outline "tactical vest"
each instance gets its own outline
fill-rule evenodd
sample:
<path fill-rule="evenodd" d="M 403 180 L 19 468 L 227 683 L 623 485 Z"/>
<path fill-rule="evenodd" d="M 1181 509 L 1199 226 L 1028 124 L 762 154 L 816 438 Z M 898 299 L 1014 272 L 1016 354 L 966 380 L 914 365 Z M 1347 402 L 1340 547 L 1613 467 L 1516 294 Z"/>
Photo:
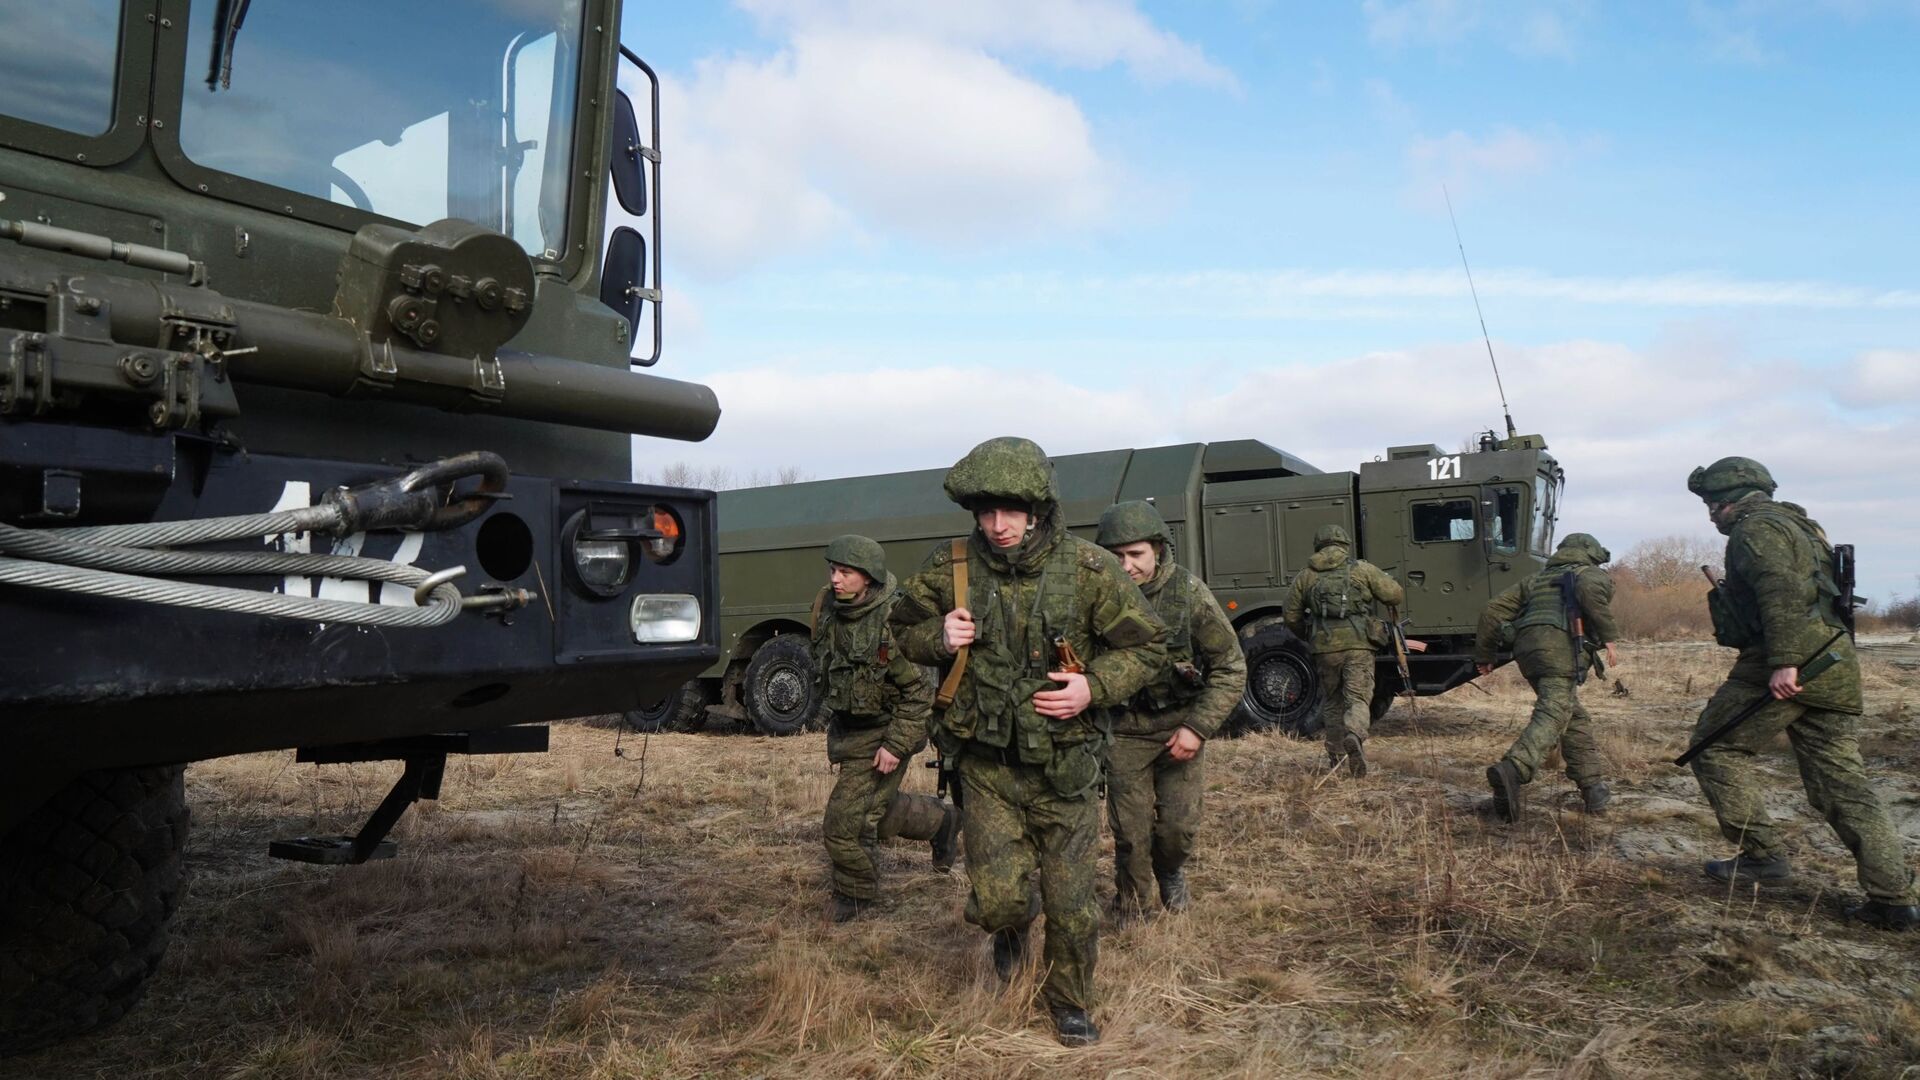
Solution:
<path fill-rule="evenodd" d="M 1197 698 L 1205 687 L 1195 685 L 1177 674 L 1175 664 L 1192 664 L 1194 657 L 1191 626 L 1197 583 L 1186 571 L 1176 565 L 1151 601 L 1156 613 L 1166 625 L 1169 665 L 1163 674 L 1136 694 L 1135 704 L 1153 711 L 1162 711 L 1179 706 Z"/>
<path fill-rule="evenodd" d="M 1762 518 L 1783 524 L 1792 532 L 1806 539 L 1812 551 L 1810 582 L 1814 596 L 1806 617 L 1836 630 L 1845 629 L 1845 624 L 1839 612 L 1842 601 L 1835 571 L 1832 545 L 1809 520 L 1775 505 L 1767 505 L 1745 515 L 1741 522 Z M 1728 580 L 1709 592 L 1709 608 L 1717 643 L 1728 647 L 1743 648 L 1762 642 L 1764 635 L 1757 599 L 1749 583 L 1735 579 L 1730 575 Z"/>
<path fill-rule="evenodd" d="M 1054 721 L 1034 711 L 1032 693 L 1058 685 L 1046 677 L 1055 664 L 1052 637 L 1063 634 L 1082 657 L 1093 657 L 1093 644 L 1086 630 L 1087 614 L 1079 597 L 1079 554 L 1073 537 L 1062 535 L 1043 562 L 1036 588 L 1017 617 L 1009 609 L 1016 591 L 1004 574 L 976 570 L 970 577 L 966 606 L 975 616 L 976 636 L 959 699 L 942 723 L 953 736 L 996 748 L 1012 748 L 1024 764 L 1043 765 L 1053 759 L 1055 744 L 1070 745 L 1097 736 L 1090 710 L 1068 721 Z M 1024 632 L 1016 631 L 1015 622 L 1024 618 Z"/>
<path fill-rule="evenodd" d="M 1523 586 L 1524 605 L 1512 624 L 1515 633 L 1531 627 L 1545 627 L 1559 630 L 1564 633 L 1570 631 L 1561 581 L 1566 574 L 1573 573 L 1578 582 L 1578 569 L 1562 566 L 1545 568 L 1530 577 Z"/>
<path fill-rule="evenodd" d="M 823 690 L 822 705 L 850 727 L 871 727 L 886 722 L 884 696 L 891 642 L 885 622 L 890 605 L 884 600 L 872 603 L 858 619 L 841 618 L 829 593 L 813 632 L 811 645 L 816 680 Z"/>
<path fill-rule="evenodd" d="M 1374 637 L 1369 626 L 1374 608 L 1372 593 L 1353 576 L 1354 560 L 1350 558 L 1339 566 L 1325 571 L 1318 571 L 1306 594 L 1306 606 L 1315 634 L 1320 633 L 1342 622 L 1351 626 L 1364 642 Z"/>

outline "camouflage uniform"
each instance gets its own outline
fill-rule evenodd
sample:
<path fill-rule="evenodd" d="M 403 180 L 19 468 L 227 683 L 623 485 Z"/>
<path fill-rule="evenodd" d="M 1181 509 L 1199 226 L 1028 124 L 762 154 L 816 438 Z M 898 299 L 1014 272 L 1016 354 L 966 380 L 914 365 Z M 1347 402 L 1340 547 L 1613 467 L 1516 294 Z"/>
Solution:
<path fill-rule="evenodd" d="M 1293 632 L 1309 642 L 1321 683 L 1324 733 L 1329 761 L 1337 761 L 1343 753 L 1357 760 L 1359 745 L 1367 739 L 1374 686 L 1377 606 L 1397 606 L 1405 600 L 1404 590 L 1391 576 L 1368 562 L 1351 557 L 1347 532 L 1339 525 L 1327 525 L 1315 532 L 1315 552 L 1306 568 L 1296 574 L 1284 607 L 1284 621 Z M 1351 748 L 1345 744 L 1350 734 L 1356 742 Z"/>
<path fill-rule="evenodd" d="M 1694 760 L 1692 767 L 1726 838 L 1742 847 L 1737 863 L 1778 865 L 1784 877 L 1786 840 L 1766 811 L 1757 780 L 1755 757 L 1783 730 L 1788 737 L 1809 800 L 1854 855 L 1859 881 L 1870 900 L 1898 906 L 1920 902 L 1901 838 L 1867 778 L 1857 741 L 1858 717 L 1863 710 L 1860 669 L 1850 635 L 1843 634 L 1831 647 L 1841 662 L 1803 684 L 1804 690 L 1788 700 L 1775 700 Z M 1711 506 L 1731 507 L 1731 522 L 1717 522 L 1727 535 L 1726 578 L 1708 597 L 1718 643 L 1740 650 L 1725 682 L 1709 701 L 1694 727 L 1695 742 L 1748 704 L 1768 694 L 1769 679 L 1777 668 L 1800 666 L 1843 625 L 1837 610 L 1831 549 L 1823 531 L 1796 506 L 1771 499 L 1775 485 L 1763 466 L 1746 458 L 1727 458 L 1692 473 L 1688 487 Z"/>
<path fill-rule="evenodd" d="M 1611 578 L 1601 567 L 1611 555 L 1591 534 L 1575 533 L 1564 538 L 1543 570 L 1504 591 L 1490 601 L 1480 617 L 1473 656 L 1477 664 L 1492 665 L 1502 641 L 1509 634 L 1514 659 L 1537 696 L 1530 722 L 1502 759 L 1512 767 L 1518 784 L 1531 783 L 1546 756 L 1556 744 L 1561 748 L 1567 776 L 1579 786 L 1592 811 L 1604 804 L 1603 762 L 1588 714 L 1578 697 L 1576 676 L 1595 664 L 1593 652 L 1618 638 L 1610 607 L 1613 590 Z M 1589 651 L 1576 658 L 1562 586 L 1569 574 Z"/>
<path fill-rule="evenodd" d="M 1246 679 L 1246 662 L 1234 630 L 1209 590 L 1193 573 L 1172 560 L 1171 533 L 1152 505 L 1135 501 L 1112 506 L 1102 515 L 1097 542 L 1110 549 L 1141 541 L 1154 541 L 1159 554 L 1155 573 L 1139 587 L 1167 628 L 1170 663 L 1166 673 L 1138 692 L 1115 716 L 1108 766 L 1108 812 L 1115 853 L 1115 909 L 1125 917 L 1145 908 L 1157 882 L 1162 902 L 1175 911 L 1185 906 L 1187 893 L 1182 867 L 1191 853 L 1202 814 L 1205 747 L 1185 762 L 1172 759 L 1167 741 L 1183 726 L 1205 740 L 1213 737 L 1242 694 Z"/>
<path fill-rule="evenodd" d="M 1030 509 L 1035 525 L 1013 549 L 995 549 L 977 528 L 967 540 L 969 595 L 956 599 L 949 543 L 939 544 L 918 573 L 906 581 L 890 620 L 903 654 L 918 663 L 950 665 L 942 619 L 959 606 L 973 613 L 976 636 L 953 704 L 936 720 L 933 733 L 943 753 L 958 754 L 965 852 L 971 888 L 966 918 L 995 935 L 996 957 L 1024 948 L 1024 931 L 1034 915 L 1031 876 L 1037 867 L 1046 922 L 1044 996 L 1065 1036 L 1062 1012 L 1083 1014 L 1091 1002 L 1097 946 L 1097 799 L 1105 735 L 1097 718 L 1158 677 L 1167 664 L 1163 627 L 1111 554 L 1067 531 L 1061 524 L 1050 460 L 1029 440 L 1005 437 L 987 441 L 971 451 L 946 474 L 945 491 L 968 509 L 1015 502 Z M 1085 663 L 1091 706 L 1073 718 L 1057 721 L 1038 714 L 1030 700 L 1036 692 L 1057 687 L 1045 674 L 1057 669 L 1052 636 L 1062 634 Z"/>

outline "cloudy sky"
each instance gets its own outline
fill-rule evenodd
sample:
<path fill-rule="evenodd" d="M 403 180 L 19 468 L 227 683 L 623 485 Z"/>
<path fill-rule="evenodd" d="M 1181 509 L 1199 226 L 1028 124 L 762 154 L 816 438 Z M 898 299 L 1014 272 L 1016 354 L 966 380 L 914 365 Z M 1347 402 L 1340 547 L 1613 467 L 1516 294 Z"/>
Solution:
<path fill-rule="evenodd" d="M 667 374 L 713 384 L 726 414 L 707 444 L 639 443 L 639 468 L 670 459 L 744 472 L 795 465 L 817 478 L 946 465 L 982 436 L 1026 433 L 1054 453 L 1245 437 L 1264 439 L 1329 469 L 1349 469 L 1393 444 L 1433 441 L 1449 447 L 1500 421 L 1498 400 L 1441 192 L 1450 190 L 1518 427 L 1544 433 L 1570 476 L 1564 527 L 1595 531 L 1618 552 L 1645 536 L 1712 533 L 1683 484 L 1690 467 L 1733 452 L 1760 457 L 1837 538 L 1859 544 L 1864 591 L 1913 593 L 1920 561 L 1920 157 L 1918 122 L 1920 6 L 1911 0 L 1729 0 L 1615 5 L 1592 0 L 1367 0 L 1354 4 L 1097 0 L 738 0 L 730 5 L 630 5 L 623 37 L 664 76 Z"/>

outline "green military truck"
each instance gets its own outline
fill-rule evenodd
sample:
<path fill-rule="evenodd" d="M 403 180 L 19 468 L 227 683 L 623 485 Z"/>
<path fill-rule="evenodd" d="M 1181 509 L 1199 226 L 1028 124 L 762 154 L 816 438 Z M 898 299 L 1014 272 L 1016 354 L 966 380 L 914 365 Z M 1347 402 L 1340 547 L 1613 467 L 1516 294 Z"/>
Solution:
<path fill-rule="evenodd" d="M 1326 472 L 1260 441 L 1242 440 L 1069 455 L 1054 459 L 1066 523 L 1091 539 L 1101 511 L 1121 499 L 1154 502 L 1176 535 L 1175 557 L 1207 582 L 1239 630 L 1249 661 L 1248 688 L 1233 720 L 1239 730 L 1275 728 L 1305 735 L 1317 729 L 1320 703 L 1317 675 L 1303 644 L 1280 623 L 1288 583 L 1312 553 L 1311 537 L 1322 524 L 1342 524 L 1357 540 L 1357 554 L 1389 571 L 1407 587 L 1407 634 L 1428 647 L 1409 658 L 1418 693 L 1438 694 L 1472 679 L 1471 641 L 1480 610 L 1491 595 L 1541 568 L 1551 547 L 1564 474 L 1539 436 L 1498 437 L 1489 431 L 1469 450 L 1450 454 L 1433 445 L 1399 446 L 1353 472 Z M 765 734 L 789 734 L 809 723 L 817 709 L 806 642 L 810 605 L 823 579 L 823 547 L 834 535 L 854 531 L 880 540 L 896 573 L 912 572 L 939 540 L 965 533 L 972 523 L 942 495 L 940 469 L 726 491 L 720 494 L 722 660 L 700 677 L 635 714 L 645 726 L 690 729 L 716 717 L 750 722 Z M 1395 670 L 1383 670 L 1376 682 L 1375 716 L 1384 713 L 1403 686 Z"/>
<path fill-rule="evenodd" d="M 181 763 L 249 751 L 298 747 L 300 761 L 404 760 L 403 777 L 354 836 L 281 838 L 270 853 L 313 863 L 356 863 L 392 853 L 385 833 L 413 800 L 437 796 L 447 755 L 544 749 L 547 719 L 631 710 L 715 664 L 718 654 L 712 493 L 630 483 L 633 435 L 701 440 L 720 412 L 709 389 L 632 370 L 659 358 L 658 80 L 619 42 L 619 0 L 327 0 L 64 0 L 0 8 L 0 697 L 0 1054 L 36 1046 L 113 1019 L 133 1004 L 159 961 L 179 889 L 186 822 Z"/>

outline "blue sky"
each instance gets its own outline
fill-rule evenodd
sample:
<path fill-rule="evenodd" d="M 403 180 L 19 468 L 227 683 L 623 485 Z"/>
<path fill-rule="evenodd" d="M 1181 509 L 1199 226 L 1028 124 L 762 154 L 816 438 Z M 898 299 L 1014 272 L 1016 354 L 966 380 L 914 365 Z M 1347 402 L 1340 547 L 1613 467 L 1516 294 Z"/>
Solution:
<path fill-rule="evenodd" d="M 667 346 L 660 373 L 713 382 L 727 411 L 717 436 L 696 448 L 643 443 L 637 456 L 748 470 L 794 465 L 818 477 L 946 464 L 981 436 L 1020 431 L 1058 453 L 1199 439 L 1261 437 L 1329 468 L 1348 468 L 1393 443 L 1459 441 L 1498 420 L 1498 405 L 1441 193 L 1450 190 L 1518 424 L 1545 433 L 1570 474 L 1568 526 L 1598 532 L 1619 552 L 1641 537 L 1708 531 L 1683 485 L 1687 468 L 1730 452 L 1762 457 L 1839 538 L 1861 543 L 1863 576 L 1881 593 L 1915 589 L 1920 436 L 1920 211 L 1914 196 L 1920 4 L 1866 1 L 1602 4 L 1598 2 L 1130 3 L 1125 0 L 980 0 L 964 5 L 842 0 L 744 0 L 732 5 L 629 5 L 623 37 L 664 76 Z"/>

